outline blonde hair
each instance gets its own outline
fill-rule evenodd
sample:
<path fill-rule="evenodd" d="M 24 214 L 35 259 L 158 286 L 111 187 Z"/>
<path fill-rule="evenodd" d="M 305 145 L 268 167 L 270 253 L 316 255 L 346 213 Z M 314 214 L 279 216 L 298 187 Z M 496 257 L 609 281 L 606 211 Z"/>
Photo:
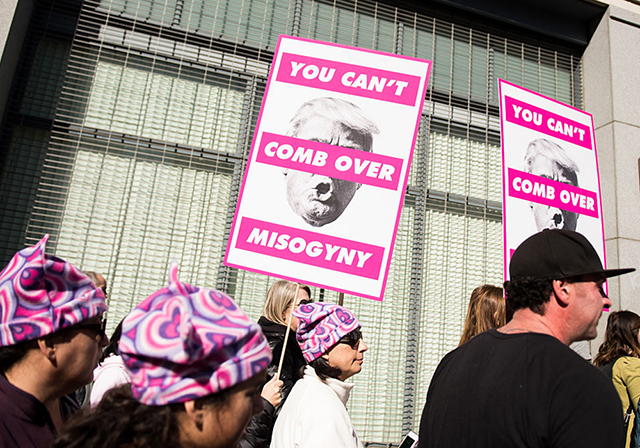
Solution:
<path fill-rule="evenodd" d="M 507 307 L 502 288 L 495 286 L 486 284 L 476 288 L 472 291 L 469 303 L 467 315 L 461 339 L 459 345 L 463 344 L 478 334 L 490 329 L 497 328 L 507 323 Z"/>
<path fill-rule="evenodd" d="M 286 310 L 294 303 L 296 291 L 299 284 L 299 289 L 306 291 L 311 299 L 311 291 L 308 286 L 284 280 L 277 280 L 268 290 L 263 312 L 264 317 L 273 322 L 286 326 L 287 324 L 284 320 L 283 316 Z"/>

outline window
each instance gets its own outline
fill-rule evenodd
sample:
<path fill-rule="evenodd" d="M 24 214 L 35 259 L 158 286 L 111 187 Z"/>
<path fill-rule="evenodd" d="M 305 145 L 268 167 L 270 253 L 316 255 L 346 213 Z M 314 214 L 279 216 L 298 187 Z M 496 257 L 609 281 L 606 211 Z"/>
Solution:
<path fill-rule="evenodd" d="M 174 0 L 164 3 L 147 0 L 85 2 L 72 50 L 27 237 L 31 244 L 49 231 L 55 253 L 82 267 L 104 274 L 110 289 L 110 332 L 128 311 L 154 290 L 166 285 L 166 269 L 171 258 L 180 260 L 180 278 L 203 287 L 218 287 L 229 292 L 252 318 L 259 318 L 271 278 L 222 266 L 222 258 L 278 34 L 284 33 L 435 60 L 418 136 L 383 303 L 348 296 L 344 303 L 360 318 L 369 348 L 362 373 L 356 375 L 349 410 L 361 438 L 372 443 L 398 443 L 406 430 L 417 427 L 431 377 L 439 360 L 458 344 L 471 290 L 482 283 L 502 283 L 501 179 L 497 79 L 501 77 L 580 108 L 580 60 L 574 53 L 508 37 L 499 29 L 495 33 L 395 8 L 373 1 L 267 0 Z M 315 290 L 314 299 L 337 301 L 336 292 Z"/>

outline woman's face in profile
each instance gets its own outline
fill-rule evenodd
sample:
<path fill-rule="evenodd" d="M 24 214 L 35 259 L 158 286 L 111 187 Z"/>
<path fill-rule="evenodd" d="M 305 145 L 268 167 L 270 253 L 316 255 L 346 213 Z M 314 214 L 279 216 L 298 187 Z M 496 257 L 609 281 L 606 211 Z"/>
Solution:
<path fill-rule="evenodd" d="M 353 346 L 347 343 L 340 342 L 333 346 L 328 352 L 323 355 L 328 362 L 330 366 L 339 368 L 342 373 L 339 379 L 343 381 L 360 372 L 362 368 L 364 352 L 368 350 L 368 347 L 365 342 L 364 339 L 360 338 L 355 346 Z"/>

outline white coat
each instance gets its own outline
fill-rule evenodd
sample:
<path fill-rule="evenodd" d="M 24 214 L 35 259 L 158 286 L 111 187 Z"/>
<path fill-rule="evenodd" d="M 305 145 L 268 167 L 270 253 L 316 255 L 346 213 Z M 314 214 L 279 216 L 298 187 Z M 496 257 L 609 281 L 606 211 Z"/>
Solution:
<path fill-rule="evenodd" d="M 276 421 L 271 442 L 270 448 L 363 448 L 347 411 L 346 406 L 353 384 L 348 384 L 336 379 L 329 378 L 324 381 L 320 380 L 312 367 L 306 365 L 303 378 L 295 384 Z"/>

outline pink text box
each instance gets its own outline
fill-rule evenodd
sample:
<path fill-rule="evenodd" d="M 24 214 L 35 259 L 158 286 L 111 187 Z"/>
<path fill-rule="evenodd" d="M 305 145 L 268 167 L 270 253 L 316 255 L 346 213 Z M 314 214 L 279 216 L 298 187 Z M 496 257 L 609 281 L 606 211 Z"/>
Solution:
<path fill-rule="evenodd" d="M 587 126 L 543 109 L 513 98 L 505 96 L 505 115 L 507 121 L 563 140 L 591 150 L 592 146 L 590 128 Z"/>
<path fill-rule="evenodd" d="M 580 214 L 598 218 L 598 209 L 597 194 L 594 192 L 539 176 L 509 168 L 508 170 L 509 192 L 509 196 L 545 205 Z"/>
<path fill-rule="evenodd" d="M 261 137 L 256 160 L 261 163 L 322 175 L 330 177 L 388 189 L 395 191 L 398 187 L 403 163 L 402 159 L 369 152 L 286 136 L 264 132 Z"/>
<path fill-rule="evenodd" d="M 412 106 L 416 104 L 421 77 L 379 69 L 289 53 L 283 53 L 276 79 L 277 81 L 380 100 L 395 103 Z"/>
<path fill-rule="evenodd" d="M 379 279 L 384 248 L 346 239 L 333 237 L 326 235 L 244 217 L 241 221 L 236 246 L 241 249 L 278 258 L 372 279 Z"/>

